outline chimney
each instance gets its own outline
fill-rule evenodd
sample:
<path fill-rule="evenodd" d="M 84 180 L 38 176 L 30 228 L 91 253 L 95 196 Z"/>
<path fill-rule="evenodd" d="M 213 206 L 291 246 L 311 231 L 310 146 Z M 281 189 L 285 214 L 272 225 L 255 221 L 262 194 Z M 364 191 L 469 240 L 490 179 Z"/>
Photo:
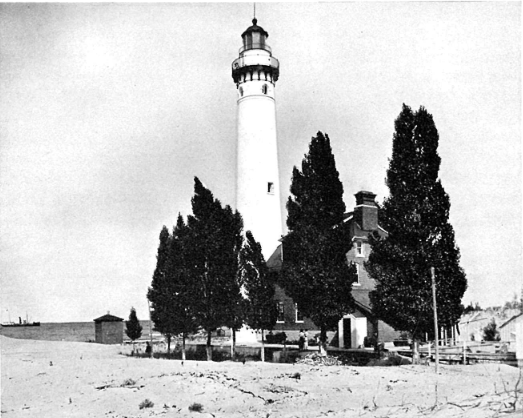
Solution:
<path fill-rule="evenodd" d="M 378 223 L 378 208 L 375 202 L 376 195 L 371 192 L 367 191 L 361 191 L 355 194 L 356 200 L 356 205 L 354 209 L 354 219 L 360 226 L 364 231 L 372 231 L 377 229 Z"/>

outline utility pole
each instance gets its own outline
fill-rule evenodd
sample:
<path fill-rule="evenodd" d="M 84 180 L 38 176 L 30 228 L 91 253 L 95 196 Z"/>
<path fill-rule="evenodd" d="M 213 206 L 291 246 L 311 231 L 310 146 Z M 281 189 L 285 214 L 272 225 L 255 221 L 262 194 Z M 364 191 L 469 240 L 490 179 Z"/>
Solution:
<path fill-rule="evenodd" d="M 435 341 L 435 353 L 436 373 L 439 374 L 439 343 L 437 313 L 436 291 L 435 276 L 435 271 L 434 267 L 431 267 L 432 290 L 433 302 L 434 321 Z"/>
<path fill-rule="evenodd" d="M 150 302 L 148 299 L 149 322 L 149 327 L 150 341 L 151 351 L 150 355 L 152 359 L 153 353 L 153 349 L 152 330 L 152 324 L 151 313 Z"/>

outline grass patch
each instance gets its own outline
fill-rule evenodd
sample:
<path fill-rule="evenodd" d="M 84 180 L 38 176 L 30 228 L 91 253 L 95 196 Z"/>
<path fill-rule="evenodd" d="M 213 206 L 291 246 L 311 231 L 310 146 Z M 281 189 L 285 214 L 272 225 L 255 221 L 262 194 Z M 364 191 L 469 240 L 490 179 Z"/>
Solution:
<path fill-rule="evenodd" d="M 154 406 L 154 404 L 151 400 L 147 399 L 146 399 L 140 403 L 139 408 L 139 409 L 150 408 Z"/>
<path fill-rule="evenodd" d="M 202 412 L 203 410 L 203 405 L 199 403 L 193 403 L 188 407 L 189 411 L 194 412 Z"/>
<path fill-rule="evenodd" d="M 134 386 L 136 383 L 136 381 L 130 378 L 126 379 L 121 385 L 121 387 L 130 386 Z"/>

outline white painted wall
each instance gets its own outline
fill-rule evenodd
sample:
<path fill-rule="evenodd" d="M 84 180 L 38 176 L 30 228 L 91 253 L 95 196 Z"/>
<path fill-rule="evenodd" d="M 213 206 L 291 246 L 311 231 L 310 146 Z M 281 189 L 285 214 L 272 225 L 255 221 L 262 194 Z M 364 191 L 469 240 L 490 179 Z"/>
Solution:
<path fill-rule="evenodd" d="M 237 124 L 238 143 L 237 148 L 237 174 L 236 207 L 243 217 L 245 231 L 251 230 L 256 240 L 261 243 L 263 254 L 266 260 L 273 253 L 279 243 L 282 233 L 282 228 L 279 177 L 277 143 L 276 118 L 274 92 L 274 85 L 269 81 L 259 80 L 241 82 L 238 89 Z M 268 182 L 273 184 L 273 193 L 268 193 Z M 267 85 L 267 94 L 262 93 L 263 85 Z M 243 88 L 243 95 L 240 94 L 240 88 Z"/>

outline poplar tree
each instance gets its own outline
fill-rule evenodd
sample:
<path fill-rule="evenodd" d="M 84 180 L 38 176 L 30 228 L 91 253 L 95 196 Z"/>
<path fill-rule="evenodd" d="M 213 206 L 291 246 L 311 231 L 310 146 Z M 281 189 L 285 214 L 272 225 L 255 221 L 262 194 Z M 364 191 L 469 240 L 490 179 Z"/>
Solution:
<path fill-rule="evenodd" d="M 179 215 L 171 237 L 165 225 L 160 234 L 160 243 L 157 258 L 157 265 L 153 277 L 152 283 L 147 295 L 151 303 L 151 318 L 154 324 L 154 329 L 166 336 L 168 343 L 168 353 L 170 353 L 170 344 L 172 336 L 182 335 L 182 359 L 186 360 L 185 343 L 187 335 L 197 331 L 197 327 L 192 307 L 196 292 L 193 281 L 185 261 L 185 240 L 188 232 L 182 216 Z"/>
<path fill-rule="evenodd" d="M 215 199 L 211 191 L 204 187 L 199 179 L 195 177 L 195 192 L 192 202 L 193 214 L 188 217 L 188 228 L 185 242 L 186 254 L 186 262 L 195 287 L 198 292 L 193 299 L 193 307 L 196 320 L 198 325 L 207 332 L 207 359 L 212 361 L 211 333 L 219 327 L 224 326 L 237 326 L 239 321 L 235 307 L 236 302 L 241 298 L 240 288 L 237 281 L 239 257 L 239 252 L 241 247 L 243 222 L 238 212 L 233 212 L 229 206 L 223 208 L 219 200 Z"/>
<path fill-rule="evenodd" d="M 247 231 L 245 243 L 241 251 L 240 256 L 241 273 L 245 294 L 247 299 L 245 320 L 247 325 L 255 330 L 260 330 L 262 334 L 262 341 L 261 358 L 264 362 L 264 330 L 272 330 L 277 321 L 277 309 L 274 302 L 275 288 L 275 281 L 268 268 L 262 253 L 261 245 L 255 240 L 251 231 Z"/>
<path fill-rule="evenodd" d="M 186 244 L 189 234 L 188 228 L 184 221 L 180 213 L 175 227 L 173 230 L 173 235 L 171 243 L 171 268 L 169 276 L 170 289 L 172 297 L 170 303 L 171 320 L 172 332 L 176 335 L 182 335 L 182 360 L 186 359 L 185 345 L 188 334 L 195 333 L 198 329 L 197 323 L 193 306 L 195 298 L 198 297 L 198 290 L 195 286 L 196 283 L 190 273 L 190 266 L 187 261 L 187 253 Z"/>
<path fill-rule="evenodd" d="M 136 311 L 133 306 L 130 311 L 129 319 L 126 322 L 126 329 L 125 331 L 127 336 L 132 340 L 133 344 L 133 354 L 134 352 L 134 344 L 135 340 L 140 338 L 142 334 L 142 327 L 137 317 Z"/>
<path fill-rule="evenodd" d="M 348 266 L 346 255 L 351 246 L 343 220 L 345 205 L 343 201 L 343 187 L 339 177 L 328 136 L 318 132 L 317 136 L 312 138 L 308 152 L 302 162 L 301 171 L 294 167 L 292 176 L 291 193 L 287 203 L 288 216 L 287 223 L 289 232 L 283 242 L 283 259 L 281 285 L 285 291 L 298 305 L 301 312 L 312 320 L 320 329 L 321 348 L 324 353 L 326 348 L 327 331 L 335 329 L 339 320 L 353 309 L 352 285 L 357 279 L 355 266 Z"/>
<path fill-rule="evenodd" d="M 463 310 L 461 300 L 467 286 L 465 274 L 459 264 L 460 255 L 455 243 L 454 231 L 448 220 L 450 207 L 449 197 L 445 192 L 438 175 L 441 160 L 437 152 L 439 137 L 432 116 L 422 107 L 415 113 L 404 104 L 402 111 L 395 122 L 392 155 L 387 172 L 386 184 L 389 189 L 389 195 L 385 200 L 380 211 L 380 223 L 388 233 L 387 237 L 379 238 L 376 234 L 368 238 L 373 249 L 365 266 L 370 276 L 376 280 L 376 288 L 370 295 L 373 311 L 377 316 L 398 330 L 410 332 L 415 341 L 424 334 L 433 332 L 433 310 L 430 268 L 435 267 L 436 277 L 438 324 L 447 328 L 457 323 Z"/>
<path fill-rule="evenodd" d="M 172 254 L 171 250 L 172 238 L 166 226 L 163 226 L 159 238 L 160 242 L 158 248 L 156 268 L 153 274 L 152 282 L 147 294 L 147 298 L 151 303 L 151 319 L 154 325 L 155 330 L 166 336 L 168 343 L 168 353 L 170 353 L 170 342 L 174 332 L 172 323 L 173 317 L 173 313 L 171 307 L 173 295 L 171 289 L 172 262 L 171 257 Z"/>

